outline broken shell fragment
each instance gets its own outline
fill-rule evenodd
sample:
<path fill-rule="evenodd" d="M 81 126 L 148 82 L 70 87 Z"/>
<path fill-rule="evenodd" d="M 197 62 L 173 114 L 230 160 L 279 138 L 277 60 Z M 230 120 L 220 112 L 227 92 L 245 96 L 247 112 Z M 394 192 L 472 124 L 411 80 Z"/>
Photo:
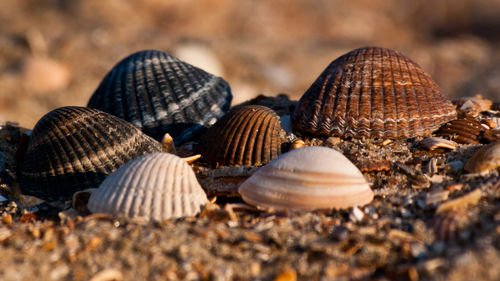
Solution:
<path fill-rule="evenodd" d="M 182 159 L 172 154 L 164 153 L 155 153 L 142 156 L 128 163 L 106 178 L 99 188 L 92 193 L 89 199 L 88 208 L 93 213 L 102 213 L 133 218 L 141 218 L 151 221 L 160 221 L 171 218 L 177 218 L 189 216 L 195 216 L 208 201 L 205 193 L 199 184 L 191 167 Z"/>
<path fill-rule="evenodd" d="M 438 137 L 430 137 L 425 139 L 420 142 L 420 146 L 421 146 L 429 150 L 433 150 L 439 148 L 444 148 L 454 150 L 457 146 L 458 145 L 456 142 L 442 138 Z"/>
<path fill-rule="evenodd" d="M 90 188 L 97 188 L 104 178 L 129 161 L 144 154 L 161 151 L 161 145 L 124 120 L 99 110 L 81 107 L 71 106 L 56 109 L 48 113 L 38 121 L 33 130 L 20 172 L 20 185 L 24 194 L 33 195 L 46 200 L 70 199 L 74 192 Z"/>
<path fill-rule="evenodd" d="M 162 149 L 164 151 L 162 152 L 175 154 L 176 152 L 176 150 L 173 138 L 169 135 L 171 134 L 166 133 L 163 137 L 161 141 Z"/>
<path fill-rule="evenodd" d="M 105 111 L 130 122 L 147 134 L 158 140 L 167 132 L 171 134 L 177 145 L 184 143 L 200 132 L 204 128 L 212 125 L 229 110 L 232 97 L 229 85 L 222 79 L 184 62 L 165 52 L 154 50 L 145 50 L 133 54 L 123 59 L 108 73 L 89 100 L 88 106 Z"/>
<path fill-rule="evenodd" d="M 435 130 L 442 124 L 456 117 L 455 107 L 442 93 L 430 76 L 426 73 L 414 62 L 400 53 L 389 49 L 377 47 L 367 47 L 354 50 L 338 58 L 329 65 L 311 86 L 302 97 L 291 117 L 294 128 L 301 131 L 319 135 L 347 137 L 365 137 L 398 139 L 431 134 Z"/>
<path fill-rule="evenodd" d="M 281 127 L 278 115 L 271 109 L 263 106 L 253 105 L 234 108 L 219 120 L 215 125 L 210 128 L 201 140 L 199 150 L 202 155 L 204 161 L 213 166 L 259 166 L 267 163 L 281 154 L 281 148 L 282 140 L 285 134 Z"/>
<path fill-rule="evenodd" d="M 298 139 L 296 140 L 292 143 L 290 148 L 291 150 L 296 149 L 297 149 L 307 146 L 305 142 L 301 139 Z"/>
<path fill-rule="evenodd" d="M 372 201 L 374 195 L 367 182 L 361 173 L 344 155 L 333 149 L 315 146 L 296 149 L 282 155 L 261 168 L 249 178 L 240 186 L 239 191 L 244 201 L 252 205 L 279 210 L 283 209 L 302 210 L 327 209 L 340 209 L 367 204 Z"/>
<path fill-rule="evenodd" d="M 483 174 L 489 171 L 500 167 L 500 142 L 499 141 L 482 146 L 479 150 L 475 152 L 472 156 L 466 163 L 464 167 L 465 170 L 472 173 L 476 173 Z"/>
<path fill-rule="evenodd" d="M 478 116 L 479 113 L 490 109 L 493 103 L 491 100 L 485 99 L 480 95 L 477 95 L 473 97 L 462 97 L 455 100 L 453 102 L 457 107 L 458 111 L 467 115 L 472 116 Z"/>

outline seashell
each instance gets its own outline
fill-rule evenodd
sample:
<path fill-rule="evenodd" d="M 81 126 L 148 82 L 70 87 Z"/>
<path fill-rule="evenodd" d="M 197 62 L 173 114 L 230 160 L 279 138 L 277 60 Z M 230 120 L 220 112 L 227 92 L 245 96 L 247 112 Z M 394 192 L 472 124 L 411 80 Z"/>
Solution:
<path fill-rule="evenodd" d="M 305 93 L 300 100 L 292 115 L 292 122 L 295 129 L 313 134 L 346 137 L 365 137 L 399 139 L 427 135 L 434 131 L 442 124 L 456 117 L 456 112 L 452 103 L 442 95 L 439 88 L 425 72 L 414 62 L 398 52 L 388 49 L 376 47 L 366 47 L 354 50 L 338 58 L 329 65 Z"/>
<path fill-rule="evenodd" d="M 371 160 L 364 160 L 360 162 L 357 166 L 361 172 L 374 172 L 390 171 L 391 169 L 391 162 L 387 160 L 375 160 L 369 159 Z"/>
<path fill-rule="evenodd" d="M 250 105 L 239 107 L 233 109 L 208 130 L 201 140 L 199 150 L 206 162 L 214 166 L 233 166 L 237 165 L 252 166 L 259 166 L 267 163 L 281 154 L 282 137 L 284 136 L 284 132 L 281 128 L 278 115 L 272 110 L 263 106 Z"/>
<path fill-rule="evenodd" d="M 420 142 L 420 146 L 421 146 L 429 150 L 434 150 L 438 148 L 444 148 L 454 150 L 458 145 L 456 142 L 442 138 L 438 137 L 430 137 L 425 139 Z"/>
<path fill-rule="evenodd" d="M 493 117 L 491 118 L 481 119 L 481 122 L 486 125 L 489 129 L 494 129 L 498 127 L 499 125 L 499 121 L 500 121 L 498 117 Z"/>
<path fill-rule="evenodd" d="M 307 145 L 302 139 L 298 139 L 293 142 L 292 143 L 290 149 L 291 150 L 301 148 L 307 146 Z"/>
<path fill-rule="evenodd" d="M 491 143 L 483 146 L 473 154 L 471 158 L 467 161 L 464 167 L 465 170 L 472 173 L 478 173 L 483 174 L 489 171 L 500 167 L 500 141 L 496 141 L 498 142 Z"/>
<path fill-rule="evenodd" d="M 88 204 L 89 210 L 93 213 L 104 213 L 116 216 L 123 216 L 131 218 L 141 218 L 151 221 L 160 221 L 171 218 L 177 218 L 189 216 L 195 216 L 208 201 L 204 192 L 198 182 L 192 169 L 183 159 L 169 153 L 155 153 L 142 156 L 128 163 L 106 178 L 99 188 L 91 194 Z"/>
<path fill-rule="evenodd" d="M 250 204 L 266 208 L 281 209 L 311 210 L 316 209 L 338 209 L 367 204 L 372 201 L 374 195 L 362 174 L 348 159 L 339 152 L 333 149 L 315 146 L 296 149 L 282 155 L 258 170 L 240 186 L 239 191 L 244 201 Z"/>
<path fill-rule="evenodd" d="M 176 152 L 176 150 L 173 138 L 169 135 L 171 134 L 166 133 L 163 137 L 161 141 L 162 148 L 163 152 L 175 154 Z"/>
<path fill-rule="evenodd" d="M 488 141 L 492 142 L 500 140 L 500 130 L 496 129 L 488 129 L 490 130 L 486 130 L 483 135 L 484 139 L 488 140 Z"/>
<path fill-rule="evenodd" d="M 466 144 L 479 144 L 483 134 L 486 129 L 481 122 L 471 117 L 465 117 L 465 118 L 454 120 L 447 123 L 439 129 L 436 133 L 436 135 L 452 140 L 459 143 Z"/>
<path fill-rule="evenodd" d="M 167 131 L 174 139 L 177 145 L 189 140 L 203 128 L 212 125 L 229 109 L 232 97 L 228 84 L 222 79 L 184 62 L 167 53 L 154 50 L 145 50 L 133 54 L 123 59 L 108 73 L 89 100 L 88 106 L 105 111 L 128 121 L 159 141 Z"/>
<path fill-rule="evenodd" d="M 35 126 L 24 158 L 20 174 L 20 185 L 24 194 L 29 194 L 45 199 L 63 199 L 70 198 L 74 192 L 89 188 L 98 187 L 105 177 L 127 162 L 141 155 L 153 152 L 161 152 L 160 144 L 127 122 L 119 118 L 98 110 L 74 106 L 55 109 L 41 118 Z"/>
<path fill-rule="evenodd" d="M 430 225 L 434 232 L 436 236 L 439 240 L 451 242 L 452 241 L 467 241 L 471 233 L 465 229 L 471 224 L 471 218 L 467 211 L 462 209 L 458 209 L 442 213 L 437 215 L 431 220 Z"/>
<path fill-rule="evenodd" d="M 478 116 L 480 112 L 486 111 L 490 109 L 493 104 L 492 100 L 484 99 L 481 95 L 477 95 L 473 97 L 462 97 L 454 100 L 453 103 L 457 106 L 458 111 L 470 116 Z"/>
<path fill-rule="evenodd" d="M 476 188 L 476 189 L 466 194 L 454 199 L 441 204 L 436 210 L 436 214 L 444 213 L 447 212 L 461 209 L 465 209 L 472 206 L 476 206 L 479 202 L 481 198 L 485 195 L 480 188 Z"/>

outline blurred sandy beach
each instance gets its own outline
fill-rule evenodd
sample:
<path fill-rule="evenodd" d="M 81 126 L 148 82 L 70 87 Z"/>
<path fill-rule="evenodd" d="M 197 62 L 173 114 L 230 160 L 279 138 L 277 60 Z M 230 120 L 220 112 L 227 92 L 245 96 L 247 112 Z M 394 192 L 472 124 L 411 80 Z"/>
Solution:
<path fill-rule="evenodd" d="M 320 73 L 332 60 L 354 48 L 371 45 L 387 47 L 401 51 L 422 66 L 438 83 L 446 95 L 453 97 L 480 94 L 500 102 L 500 0 L 427 1 L 393 0 L 328 1 L 286 0 L 269 1 L 189 0 L 184 1 L 136 0 L 121 1 L 105 0 L 21 0 L 0 2 L 0 122 L 15 121 L 30 129 L 44 113 L 57 107 L 67 105 L 85 105 L 102 78 L 118 61 L 133 52 L 144 49 L 157 49 L 171 53 L 228 81 L 232 88 L 235 104 L 261 94 L 273 96 L 283 92 L 297 100 Z"/>

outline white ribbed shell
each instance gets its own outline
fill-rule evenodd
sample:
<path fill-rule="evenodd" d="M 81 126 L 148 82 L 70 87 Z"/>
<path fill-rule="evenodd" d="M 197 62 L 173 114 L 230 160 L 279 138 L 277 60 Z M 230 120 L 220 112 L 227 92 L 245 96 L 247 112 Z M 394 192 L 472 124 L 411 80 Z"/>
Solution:
<path fill-rule="evenodd" d="M 324 147 L 304 147 L 281 155 L 257 171 L 240 186 L 239 192 L 247 203 L 265 208 L 305 210 L 324 209 L 338 209 L 367 204 L 373 200 L 373 193 L 360 171 L 344 156 L 336 150 Z"/>
<path fill-rule="evenodd" d="M 128 163 L 107 177 L 97 190 L 92 193 L 88 203 L 88 209 L 93 213 L 104 213 L 132 218 L 142 217 L 147 220 L 158 221 L 166 219 L 193 216 L 200 212 L 201 206 L 205 205 L 208 201 L 205 193 L 199 184 L 191 167 L 182 159 L 172 154 L 164 153 L 155 153 L 142 156 Z"/>

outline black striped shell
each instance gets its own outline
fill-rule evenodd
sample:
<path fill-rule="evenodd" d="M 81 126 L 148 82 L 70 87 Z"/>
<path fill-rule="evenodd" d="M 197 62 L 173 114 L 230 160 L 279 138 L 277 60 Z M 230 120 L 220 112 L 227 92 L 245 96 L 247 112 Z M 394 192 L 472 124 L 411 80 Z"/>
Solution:
<path fill-rule="evenodd" d="M 132 54 L 121 61 L 107 74 L 90 99 L 88 106 L 110 113 L 130 122 L 147 134 L 159 141 L 167 131 L 178 145 L 190 139 L 205 127 L 213 125 L 222 115 L 229 110 L 232 97 L 228 84 L 222 79 L 182 61 L 164 52 L 153 50 L 146 50 Z"/>
<path fill-rule="evenodd" d="M 20 176 L 20 185 L 24 194 L 29 194 L 45 199 L 63 199 L 70 198 L 74 192 L 85 189 L 98 187 L 105 177 L 129 161 L 141 155 L 153 152 L 161 152 L 161 145 L 124 120 L 101 111 L 82 107 L 63 107 L 54 110 L 42 117 L 35 126 L 23 161 Z"/>
<path fill-rule="evenodd" d="M 181 158 L 172 154 L 164 153 L 154 153 L 142 156 L 128 163 L 107 177 L 100 187 L 91 194 L 88 204 L 88 209 L 94 213 L 104 213 L 132 218 L 142 218 L 149 221 L 161 221 L 166 219 L 190 216 L 195 216 L 208 201 L 205 193 L 199 184 L 192 168 Z"/>
<path fill-rule="evenodd" d="M 376 47 L 366 47 L 354 50 L 340 57 L 331 63 L 304 94 L 291 117 L 294 128 L 298 130 L 314 134 L 347 137 L 365 137 L 398 139 L 430 134 L 444 123 L 455 118 L 456 112 L 452 103 L 442 95 L 439 88 L 430 77 L 414 62 L 398 52 L 388 49 Z"/>
<path fill-rule="evenodd" d="M 281 154 L 282 135 L 285 135 L 280 125 L 279 116 L 271 109 L 263 106 L 251 105 L 247 106 L 236 107 L 218 121 L 215 125 L 211 127 L 203 137 L 200 143 L 199 151 L 202 155 L 202 160 L 214 166 L 232 166 L 236 165 L 249 166 L 259 166 L 267 163 Z"/>

